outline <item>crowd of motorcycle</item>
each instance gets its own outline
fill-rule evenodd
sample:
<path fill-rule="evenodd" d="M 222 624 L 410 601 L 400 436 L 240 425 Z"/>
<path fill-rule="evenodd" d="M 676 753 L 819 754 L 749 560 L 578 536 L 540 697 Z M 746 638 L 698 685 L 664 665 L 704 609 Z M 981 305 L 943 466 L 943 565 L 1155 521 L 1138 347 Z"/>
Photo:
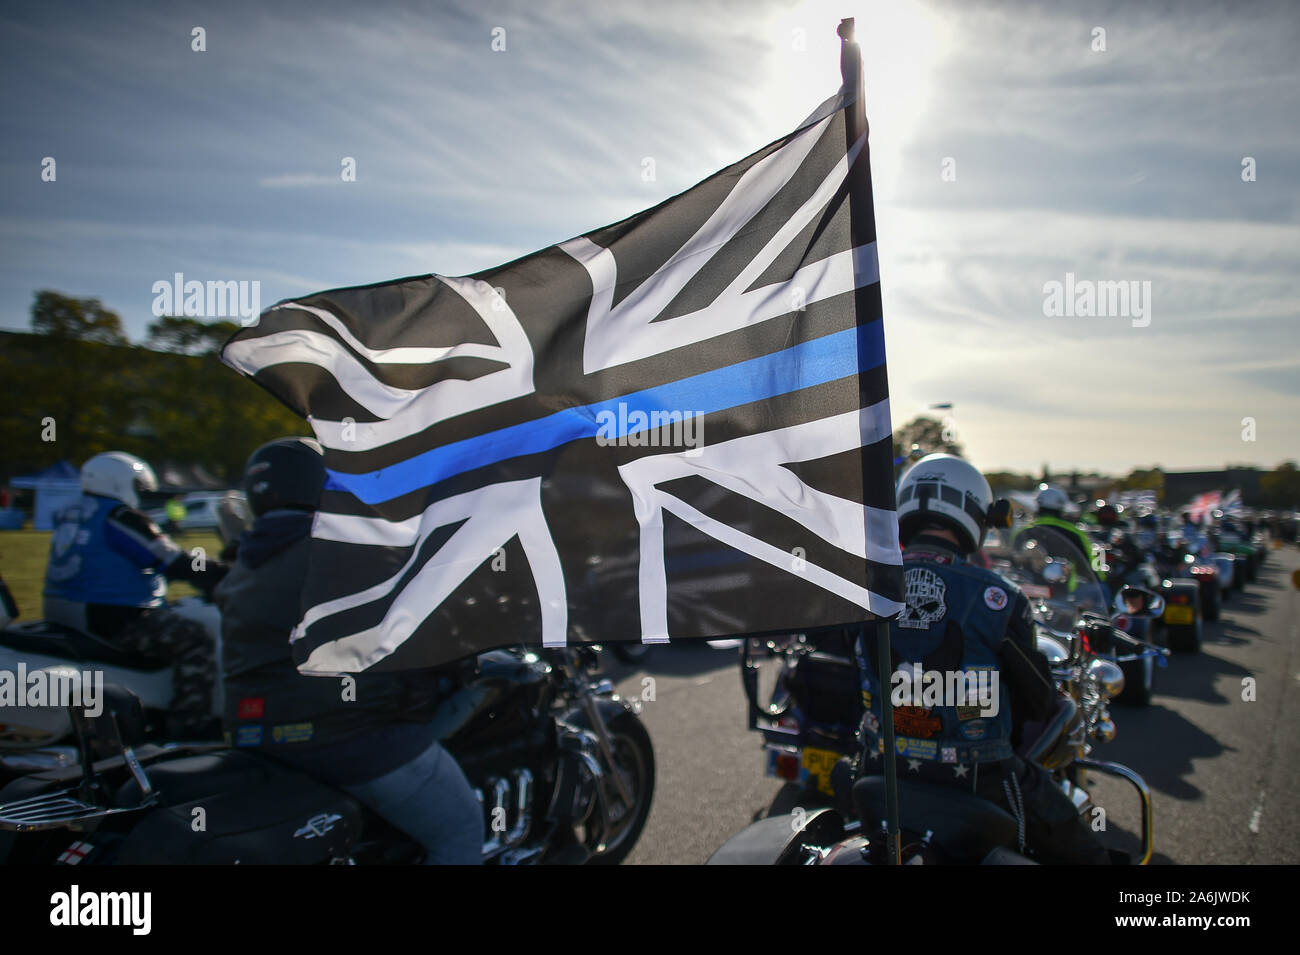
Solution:
<path fill-rule="evenodd" d="M 1133 854 L 1116 853 L 1116 860 L 1146 865 L 1153 853 L 1151 793 L 1138 772 L 1098 756 L 1118 732 L 1110 705 L 1146 706 L 1152 699 L 1158 673 L 1177 655 L 1200 651 L 1204 621 L 1217 621 L 1223 605 L 1247 590 L 1274 543 L 1266 527 L 1254 514 L 1211 512 L 1194 522 L 1187 513 L 1149 508 L 1127 508 L 1097 500 L 1071 520 L 1027 511 L 1013 528 L 991 532 L 974 560 L 1020 588 L 1032 607 L 1038 649 L 1047 657 L 1062 702 L 1055 715 L 1021 754 L 1046 768 L 1086 822 L 1094 818 L 1089 773 L 1118 777 L 1133 787 L 1141 807 L 1140 848 Z M 799 831 L 791 835 L 791 817 L 760 822 L 719 851 L 712 860 L 719 863 L 852 864 L 883 861 L 884 807 L 879 785 L 864 793 L 853 785 L 862 748 L 858 736 L 865 709 L 855 693 L 858 671 L 851 639 L 839 631 L 746 640 L 741 665 L 751 728 L 762 735 L 769 775 L 806 787 L 828 806 L 808 817 L 801 808 Z M 901 781 L 904 855 L 914 861 L 1019 862 L 1005 850 L 1017 844 L 1012 821 L 977 801 L 920 783 Z M 1036 501 L 1054 515 L 1066 504 L 1058 489 L 1042 486 Z"/>
<path fill-rule="evenodd" d="M 169 670 L 74 629 L 39 622 L 10 626 L 0 634 L 0 670 L 59 674 L 69 686 L 96 673 L 104 681 L 101 712 L 90 714 L 84 706 L 31 706 L 0 709 L 0 856 L 6 863 L 399 863 L 420 861 L 420 845 L 353 798 L 304 774 L 213 739 L 173 739 L 166 728 Z M 1020 754 L 1044 767 L 1084 817 L 1092 810 L 1089 773 L 1116 776 L 1133 785 L 1142 807 L 1141 847 L 1130 861 L 1146 863 L 1153 853 L 1150 795 L 1138 772 L 1098 757 L 1097 750 L 1117 734 L 1112 704 L 1146 705 L 1171 655 L 1199 650 L 1203 622 L 1216 620 L 1224 603 L 1247 589 L 1269 552 L 1269 536 L 1246 519 L 1221 515 L 1196 525 L 1179 514 L 1095 504 L 1077 520 L 1026 512 L 1014 526 L 993 529 L 972 559 L 1019 588 L 1031 605 L 1038 642 L 1060 695 L 1058 707 Z M 474 703 L 443 741 L 475 788 L 484 816 L 483 861 L 491 863 L 617 863 L 631 853 L 647 821 L 655 788 L 655 753 L 638 713 L 601 674 L 601 646 L 496 650 L 463 662 L 458 677 Z M 884 790 L 858 784 L 864 707 L 850 630 L 743 638 L 738 655 L 751 729 L 761 734 L 768 774 L 820 794 L 825 806 L 795 820 L 781 814 L 757 822 L 715 852 L 714 863 L 857 864 L 884 862 Z M 902 839 L 909 862 L 1018 862 L 1015 820 L 977 798 L 915 782 L 902 783 Z M 176 606 L 221 637 L 211 604 L 192 597 Z M 1059 507 L 1053 488 L 1038 498 Z"/>

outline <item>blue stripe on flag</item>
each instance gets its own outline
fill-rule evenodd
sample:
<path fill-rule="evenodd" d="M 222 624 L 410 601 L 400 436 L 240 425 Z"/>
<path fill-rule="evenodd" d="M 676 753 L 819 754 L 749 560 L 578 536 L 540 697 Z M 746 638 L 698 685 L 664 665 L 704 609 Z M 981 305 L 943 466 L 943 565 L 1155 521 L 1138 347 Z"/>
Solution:
<path fill-rule="evenodd" d="M 374 472 L 352 474 L 330 470 L 326 489 L 349 492 L 366 504 L 378 504 L 465 472 L 516 457 L 548 451 L 566 443 L 595 436 L 600 429 L 596 416 L 606 410 L 614 415 L 614 437 L 647 429 L 622 427 L 633 412 L 666 411 L 712 413 L 834 381 L 884 364 L 883 322 L 876 322 L 819 338 L 791 348 L 648 389 L 578 407 L 441 446 Z M 619 415 L 619 404 L 627 406 L 625 415 Z"/>

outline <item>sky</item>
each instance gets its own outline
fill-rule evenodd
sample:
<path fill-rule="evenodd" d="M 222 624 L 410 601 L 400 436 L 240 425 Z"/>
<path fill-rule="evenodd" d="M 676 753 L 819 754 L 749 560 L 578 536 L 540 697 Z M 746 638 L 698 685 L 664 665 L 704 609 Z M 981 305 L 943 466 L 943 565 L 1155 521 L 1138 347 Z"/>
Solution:
<path fill-rule="evenodd" d="M 0 328 L 27 329 L 35 290 L 102 299 L 138 342 L 153 319 L 154 283 L 182 272 L 187 280 L 260 281 L 262 307 L 311 292 L 414 275 L 472 273 L 620 219 L 662 201 L 788 132 L 840 86 L 836 23 L 854 15 L 863 53 L 894 426 L 938 404 L 969 457 L 985 471 L 1193 469 L 1300 459 L 1300 7 L 1290 3 L 816 2 L 376 2 L 74 4 L 48 1 L 0 9 Z M 1051 283 L 1137 283 L 1128 314 L 1047 314 Z M 343 181 L 344 159 L 355 160 L 355 181 Z"/>

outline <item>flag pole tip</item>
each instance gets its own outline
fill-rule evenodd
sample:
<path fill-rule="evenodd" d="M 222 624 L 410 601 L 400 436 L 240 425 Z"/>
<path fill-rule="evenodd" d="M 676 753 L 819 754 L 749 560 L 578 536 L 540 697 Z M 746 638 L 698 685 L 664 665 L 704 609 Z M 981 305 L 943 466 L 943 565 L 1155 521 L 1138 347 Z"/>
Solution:
<path fill-rule="evenodd" d="M 854 30 L 855 18 L 851 17 L 842 19 L 837 29 L 837 33 L 843 40 L 851 42 L 854 38 Z"/>

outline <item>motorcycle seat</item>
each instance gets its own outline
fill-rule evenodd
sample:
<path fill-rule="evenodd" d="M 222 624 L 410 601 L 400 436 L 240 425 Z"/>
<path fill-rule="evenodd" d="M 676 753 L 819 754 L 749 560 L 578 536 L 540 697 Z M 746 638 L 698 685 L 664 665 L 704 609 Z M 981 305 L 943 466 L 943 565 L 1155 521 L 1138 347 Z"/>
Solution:
<path fill-rule="evenodd" d="M 169 662 L 123 650 L 104 639 L 66 626 L 46 621 L 36 621 L 0 631 L 0 644 L 15 651 L 59 657 L 78 664 L 98 664 L 146 672 L 153 672 L 169 668 Z"/>
<path fill-rule="evenodd" d="M 117 853 L 118 864 L 167 864 L 190 863 L 217 864 L 304 864 L 345 856 L 362 829 L 362 809 L 352 797 L 275 762 L 236 750 L 223 750 L 156 763 L 147 768 L 148 777 L 160 796 L 160 805 L 131 830 Z M 139 785 L 132 779 L 118 790 L 114 803 L 128 806 L 139 799 Z M 202 817 L 204 827 L 196 831 L 194 821 Z"/>
<path fill-rule="evenodd" d="M 990 801 L 960 789 L 937 784 L 898 780 L 900 825 L 903 830 L 920 834 L 932 832 L 931 843 L 958 861 L 978 862 L 998 847 L 1015 847 L 1018 843 L 1018 824 L 1012 816 Z M 865 827 L 886 818 L 885 780 L 880 776 L 864 776 L 854 784 L 852 793 L 855 809 Z"/>
<path fill-rule="evenodd" d="M 147 769 L 148 778 L 165 805 L 185 803 L 216 793 L 239 789 L 251 789 L 262 786 L 284 773 L 295 774 L 276 763 L 239 750 L 218 750 L 213 752 L 157 762 Z M 132 778 L 117 791 L 114 802 L 118 806 L 138 804 L 141 795 L 138 785 Z"/>

